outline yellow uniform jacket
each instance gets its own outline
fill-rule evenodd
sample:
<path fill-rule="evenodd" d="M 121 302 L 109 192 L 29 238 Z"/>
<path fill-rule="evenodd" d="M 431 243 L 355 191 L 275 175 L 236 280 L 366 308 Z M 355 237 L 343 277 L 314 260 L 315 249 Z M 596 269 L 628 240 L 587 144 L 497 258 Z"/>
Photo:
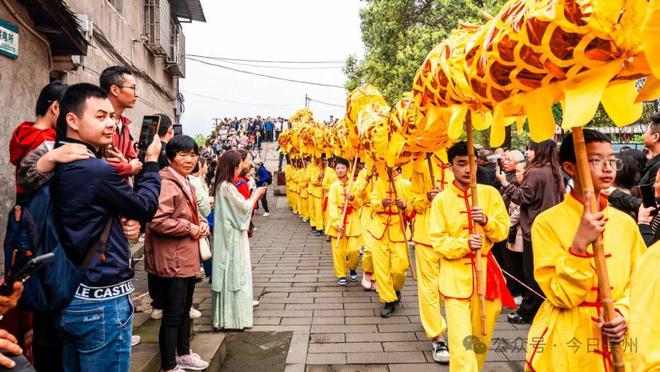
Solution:
<path fill-rule="evenodd" d="M 326 227 L 326 234 L 332 237 L 339 237 L 337 226 L 343 225 L 342 216 L 346 199 L 345 197 L 348 193 L 348 179 L 345 183 L 338 179 L 330 187 L 328 198 L 328 219 Z M 348 205 L 345 219 L 344 232 L 343 236 L 352 237 L 356 237 L 362 235 L 362 230 L 360 224 L 360 220 L 358 211 L 361 205 L 359 198 L 355 198 Z"/>
<path fill-rule="evenodd" d="M 449 165 L 445 164 L 434 155 L 432 158 L 432 165 L 434 169 L 435 184 L 433 184 L 426 160 L 414 170 L 412 175 L 411 192 L 412 197 L 411 202 L 413 208 L 415 212 L 412 240 L 416 243 L 428 246 L 434 245 L 430 238 L 429 229 L 430 219 L 429 221 L 431 201 L 428 200 L 427 193 L 434 188 L 444 191 L 447 184 L 452 182 L 454 178 Z"/>
<path fill-rule="evenodd" d="M 476 275 L 474 269 L 474 255 L 468 244 L 468 236 L 473 233 L 474 228 L 470 213 L 471 199 L 471 191 L 459 188 L 454 181 L 447 189 L 436 197 L 431 204 L 429 237 L 442 256 L 441 260 L 439 278 L 439 290 L 444 297 L 458 299 L 469 299 L 472 295 L 476 288 Z M 487 265 L 495 262 L 487 257 L 494 243 L 502 241 L 508 237 L 510 221 L 507 211 L 501 196 L 497 190 L 490 186 L 478 184 L 477 188 L 479 205 L 487 216 L 487 223 L 479 228 L 480 233 L 484 238 L 481 252 L 484 284 L 489 293 L 488 286 L 497 284 L 486 282 Z"/>
<path fill-rule="evenodd" d="M 309 197 L 309 193 L 308 186 L 309 180 L 307 171 L 307 167 L 303 167 L 298 170 L 298 175 L 297 179 L 299 187 L 299 193 L 301 198 L 306 199 Z"/>
<path fill-rule="evenodd" d="M 658 311 L 660 307 L 660 277 L 657 270 L 660 266 L 660 242 L 655 242 L 641 258 L 634 271 L 631 279 L 630 308 L 630 316 L 629 325 L 631 341 L 636 343 L 636 348 L 629 347 L 632 371 L 660 371 L 660 315 Z"/>
<path fill-rule="evenodd" d="M 387 178 L 377 177 L 370 195 L 370 202 L 372 210 L 372 222 L 368 226 L 368 231 L 374 239 L 380 240 L 385 238 L 392 242 L 406 242 L 402 231 L 397 206 L 391 184 Z M 402 211 L 403 215 L 408 216 L 412 213 L 410 186 L 410 182 L 398 175 L 394 180 L 398 197 L 404 200 L 407 204 L 406 210 Z M 382 206 L 382 201 L 385 197 L 392 199 L 392 206 L 386 208 Z M 411 237 L 407 232 L 406 236 Z"/>
<path fill-rule="evenodd" d="M 578 256 L 569 251 L 583 212 L 583 204 L 572 194 L 568 194 L 561 203 L 539 214 L 535 220 L 531 232 L 534 249 L 534 276 L 547 299 L 541 306 L 530 328 L 526 354 L 528 367 L 540 371 L 605 371 L 604 364 L 609 364 L 607 369 L 611 370 L 611 357 L 605 357 L 597 320 L 602 310 L 597 287 L 597 278 L 592 255 Z M 631 217 L 624 213 L 608 206 L 605 197 L 600 198 L 600 207 L 607 220 L 604 233 L 604 246 L 612 296 L 616 310 L 628 321 L 630 298 L 630 277 L 636 262 L 646 249 L 637 225 Z"/>
<path fill-rule="evenodd" d="M 296 194 L 300 193 L 299 192 L 299 179 L 300 171 L 299 167 L 298 169 L 292 166 L 290 171 L 291 175 L 290 174 L 291 190 Z"/>
<path fill-rule="evenodd" d="M 308 168 L 309 168 L 308 172 L 309 180 L 309 192 L 310 196 L 317 198 L 323 198 L 323 187 L 322 183 L 323 179 L 319 180 L 319 176 L 321 175 L 321 169 L 318 165 L 314 164 L 310 164 Z"/>

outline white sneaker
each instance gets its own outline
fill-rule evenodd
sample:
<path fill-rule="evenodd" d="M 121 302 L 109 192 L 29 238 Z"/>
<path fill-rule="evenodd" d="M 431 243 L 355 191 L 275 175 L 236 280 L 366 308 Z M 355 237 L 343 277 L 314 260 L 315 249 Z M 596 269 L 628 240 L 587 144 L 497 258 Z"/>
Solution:
<path fill-rule="evenodd" d="M 267 217 L 270 216 L 270 213 L 266 212 L 263 214 L 263 217 Z"/>
<path fill-rule="evenodd" d="M 191 306 L 189 313 L 190 320 L 191 319 L 196 319 L 200 318 L 202 314 L 201 313 L 200 311 L 192 307 Z"/>
<path fill-rule="evenodd" d="M 369 273 L 364 273 L 361 282 L 361 284 L 365 290 L 371 290 L 372 285 L 371 284 L 371 274 Z"/>
<path fill-rule="evenodd" d="M 138 335 L 132 335 L 131 342 L 131 346 L 133 347 L 137 345 L 141 342 L 141 337 Z"/>
<path fill-rule="evenodd" d="M 200 371 L 209 367 L 209 363 L 201 359 L 199 355 L 191 351 L 190 354 L 182 356 L 177 356 L 176 359 L 177 365 L 183 369 L 188 370 Z"/>
<path fill-rule="evenodd" d="M 260 302 L 257 300 L 253 300 L 253 307 L 255 307 L 259 306 Z"/>
<path fill-rule="evenodd" d="M 172 369 L 167 371 L 163 371 L 166 372 L 186 372 L 181 366 L 177 365 Z"/>
<path fill-rule="evenodd" d="M 163 315 L 163 311 L 160 309 L 153 308 L 152 312 L 151 313 L 150 318 L 156 320 L 161 319 Z"/>
<path fill-rule="evenodd" d="M 433 342 L 433 347 L 432 354 L 434 361 L 443 364 L 449 364 L 449 353 L 447 341 L 441 339 Z"/>

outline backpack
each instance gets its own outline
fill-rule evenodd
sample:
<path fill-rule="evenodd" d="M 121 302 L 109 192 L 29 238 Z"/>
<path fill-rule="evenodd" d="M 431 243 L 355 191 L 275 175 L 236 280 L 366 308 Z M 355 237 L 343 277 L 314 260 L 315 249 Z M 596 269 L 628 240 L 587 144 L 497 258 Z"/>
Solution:
<path fill-rule="evenodd" d="M 22 198 L 9 213 L 4 243 L 5 265 L 5 279 L 11 275 L 12 271 L 20 269 L 34 256 L 42 255 L 51 252 L 56 255 L 53 261 L 34 271 L 30 278 L 24 282 L 24 291 L 19 301 L 21 308 L 33 311 L 50 312 L 60 310 L 67 306 L 73 298 L 81 280 L 83 271 L 89 264 L 94 254 L 98 252 L 102 261 L 113 219 L 110 218 L 104 229 L 98 242 L 91 247 L 85 257 L 81 266 L 76 266 L 67 256 L 58 234 L 54 212 L 54 207 L 50 192 L 50 187 L 46 184 L 37 191 Z"/>

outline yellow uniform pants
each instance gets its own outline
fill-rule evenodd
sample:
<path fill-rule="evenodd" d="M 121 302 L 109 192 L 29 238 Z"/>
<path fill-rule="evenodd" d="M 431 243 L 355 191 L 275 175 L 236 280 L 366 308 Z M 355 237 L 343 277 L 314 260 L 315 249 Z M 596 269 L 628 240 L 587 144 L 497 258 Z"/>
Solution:
<path fill-rule="evenodd" d="M 324 230 L 323 219 L 323 213 L 322 209 L 323 203 L 323 198 L 319 198 L 311 196 L 309 197 L 310 204 L 310 225 L 318 230 Z"/>
<path fill-rule="evenodd" d="M 301 197 L 301 206 L 300 215 L 301 215 L 304 222 L 307 222 L 309 219 L 309 198 L 307 197 Z"/>
<path fill-rule="evenodd" d="M 339 243 L 337 243 L 337 238 L 333 237 L 331 241 L 331 245 L 333 256 L 333 265 L 337 278 L 345 278 L 348 274 L 348 270 L 356 270 L 358 265 L 359 257 L 360 240 L 359 237 L 343 237 L 339 239 Z"/>
<path fill-rule="evenodd" d="M 479 300 L 476 289 L 470 299 L 465 300 L 446 298 L 445 305 L 448 328 L 448 339 L 450 354 L 450 372 L 477 372 L 482 370 L 488 353 L 496 320 L 500 313 L 502 305 L 500 300 L 486 300 L 486 318 L 487 336 L 482 335 Z"/>
<path fill-rule="evenodd" d="M 432 247 L 420 244 L 416 244 L 415 249 L 417 280 L 419 307 L 421 322 L 428 338 L 433 339 L 443 334 L 447 328 L 445 321 L 441 314 L 442 299 L 438 289 L 438 278 L 440 265 L 441 255 L 436 251 Z"/>
<path fill-rule="evenodd" d="M 404 242 L 396 243 L 391 242 L 386 236 L 382 239 L 376 241 L 372 248 L 372 252 L 375 280 L 377 284 L 377 291 L 381 302 L 385 303 L 397 301 L 396 291 L 400 291 L 404 286 L 408 267 L 408 262 L 406 250 L 408 244 Z"/>
<path fill-rule="evenodd" d="M 364 232 L 362 236 L 363 248 L 362 264 L 361 265 L 363 273 L 369 273 L 373 274 L 374 270 L 372 253 L 373 245 L 377 242 L 368 232 Z M 372 281 L 376 279 L 372 277 Z"/>

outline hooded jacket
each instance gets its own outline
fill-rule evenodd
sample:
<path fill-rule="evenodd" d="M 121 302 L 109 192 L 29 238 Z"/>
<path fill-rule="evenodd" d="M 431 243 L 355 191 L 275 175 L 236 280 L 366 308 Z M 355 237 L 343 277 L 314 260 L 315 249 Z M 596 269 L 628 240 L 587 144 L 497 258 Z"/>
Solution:
<path fill-rule="evenodd" d="M 25 157 L 28 154 L 35 149 L 45 141 L 55 141 L 56 136 L 56 132 L 53 128 L 43 129 L 34 128 L 34 122 L 23 122 L 15 129 L 11 138 L 9 146 L 10 161 L 16 168 L 16 180 L 18 180 L 18 175 L 20 163 Z M 16 181 L 16 191 L 18 195 L 24 192 L 23 188 Z"/>

